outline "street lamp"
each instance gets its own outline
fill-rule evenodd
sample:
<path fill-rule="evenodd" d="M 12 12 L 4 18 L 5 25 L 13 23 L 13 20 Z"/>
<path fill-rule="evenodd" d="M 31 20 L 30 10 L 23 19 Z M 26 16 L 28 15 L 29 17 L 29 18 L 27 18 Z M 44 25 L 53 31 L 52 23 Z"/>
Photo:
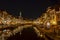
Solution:
<path fill-rule="evenodd" d="M 47 22 L 46 26 L 47 24 L 47 28 L 50 28 L 50 22 Z"/>

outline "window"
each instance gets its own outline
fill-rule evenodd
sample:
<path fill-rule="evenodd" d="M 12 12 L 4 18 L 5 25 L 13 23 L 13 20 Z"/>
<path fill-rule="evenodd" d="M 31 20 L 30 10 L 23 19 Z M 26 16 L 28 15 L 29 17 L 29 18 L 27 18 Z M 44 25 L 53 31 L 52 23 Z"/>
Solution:
<path fill-rule="evenodd" d="M 57 24 L 60 25 L 60 21 L 58 21 Z"/>

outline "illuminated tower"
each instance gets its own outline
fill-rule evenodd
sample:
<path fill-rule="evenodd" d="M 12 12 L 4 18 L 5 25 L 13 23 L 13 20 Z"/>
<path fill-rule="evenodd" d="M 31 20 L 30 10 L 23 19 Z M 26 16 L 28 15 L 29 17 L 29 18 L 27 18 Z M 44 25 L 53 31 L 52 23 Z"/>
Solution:
<path fill-rule="evenodd" d="M 19 18 L 22 18 L 22 13 L 20 11 L 19 16 Z"/>

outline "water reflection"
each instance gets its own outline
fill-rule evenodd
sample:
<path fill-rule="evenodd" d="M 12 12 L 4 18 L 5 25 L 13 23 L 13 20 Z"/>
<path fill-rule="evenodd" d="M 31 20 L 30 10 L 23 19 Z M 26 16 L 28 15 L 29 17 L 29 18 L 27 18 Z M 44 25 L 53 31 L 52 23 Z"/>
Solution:
<path fill-rule="evenodd" d="M 24 29 L 22 30 L 22 34 L 20 36 L 20 33 L 16 33 L 18 34 L 12 36 L 7 39 L 8 40 L 45 40 L 43 38 L 39 38 L 36 33 L 35 33 L 33 28 L 32 27 L 30 28 Z"/>

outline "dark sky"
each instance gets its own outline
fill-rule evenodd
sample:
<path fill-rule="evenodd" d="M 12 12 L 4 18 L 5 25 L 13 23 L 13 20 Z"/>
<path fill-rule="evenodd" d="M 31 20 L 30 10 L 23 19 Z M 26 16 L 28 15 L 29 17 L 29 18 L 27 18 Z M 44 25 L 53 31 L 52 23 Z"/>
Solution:
<path fill-rule="evenodd" d="M 7 0 L 9 1 L 3 0 L 5 1 L 0 1 L 0 9 L 5 10 L 6 10 L 10 13 L 14 15 L 19 15 L 20 10 L 22 12 L 22 16 L 28 18 L 34 19 L 38 17 L 43 13 L 41 12 L 44 12 L 48 6 L 51 6 L 57 3 L 57 1 L 55 0 L 9 0 L 11 1 Z"/>

